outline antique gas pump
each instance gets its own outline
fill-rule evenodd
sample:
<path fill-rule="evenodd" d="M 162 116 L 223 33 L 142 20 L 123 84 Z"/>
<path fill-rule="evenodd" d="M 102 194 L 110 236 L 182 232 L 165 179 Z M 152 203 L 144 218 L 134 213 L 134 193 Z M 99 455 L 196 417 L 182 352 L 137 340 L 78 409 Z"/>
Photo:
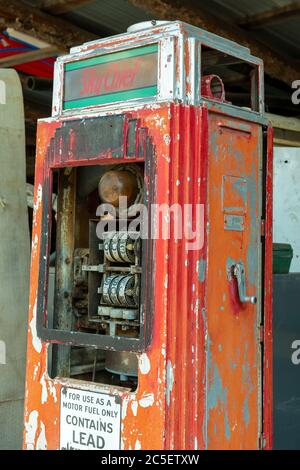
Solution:
<path fill-rule="evenodd" d="M 58 59 L 56 64 L 52 118 L 39 120 L 37 142 L 34 222 L 30 297 L 24 445 L 25 449 L 243 449 L 270 448 L 272 444 L 271 269 L 271 189 L 272 132 L 264 115 L 263 86 L 263 64 L 246 48 L 207 32 L 180 22 L 154 22 L 135 25 L 124 34 L 93 42 L 72 49 L 70 55 Z M 53 200 L 57 200 L 57 213 L 53 211 Z"/>

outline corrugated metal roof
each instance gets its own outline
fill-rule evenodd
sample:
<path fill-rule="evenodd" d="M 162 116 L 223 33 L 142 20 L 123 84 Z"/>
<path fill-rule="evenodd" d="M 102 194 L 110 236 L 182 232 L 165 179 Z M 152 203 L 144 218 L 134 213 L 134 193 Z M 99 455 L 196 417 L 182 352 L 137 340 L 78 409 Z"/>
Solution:
<path fill-rule="evenodd" d="M 268 27 L 264 28 L 265 30 L 281 39 L 283 39 L 285 43 L 289 43 L 292 46 L 300 46 L 300 22 L 298 17 L 294 19 L 290 19 L 287 26 L 283 26 L 283 24 L 278 24 L 271 26 L 273 27 Z"/>
<path fill-rule="evenodd" d="M 211 3 L 216 3 L 221 5 L 231 11 L 234 16 L 241 18 L 247 15 L 251 15 L 261 13 L 268 10 L 278 7 L 285 6 L 291 4 L 291 0 L 261 0 L 257 1 L 251 0 L 212 0 Z"/>
<path fill-rule="evenodd" d="M 299 18 L 289 18 L 275 24 L 269 25 L 253 30 L 248 33 L 256 39 L 285 56 L 298 59 L 300 56 L 300 23 Z M 212 13 L 218 14 L 218 9 L 213 6 L 214 3 L 222 8 L 222 12 L 233 24 L 238 25 L 245 17 L 254 15 L 269 11 L 277 7 L 283 7 L 291 4 L 293 0 L 261 0 L 257 1 L 253 0 L 210 0 L 209 3 Z"/>
<path fill-rule="evenodd" d="M 108 31 L 112 33 L 120 33 L 125 32 L 130 25 L 138 22 L 152 19 L 151 15 L 136 7 L 125 0 L 97 0 L 82 7 L 75 10 L 71 13 L 66 14 L 65 17 L 70 21 L 74 21 L 79 22 L 84 26 L 88 24 L 93 26 L 93 32 L 101 34 L 103 32 Z"/>
<path fill-rule="evenodd" d="M 125 32 L 128 26 L 137 22 L 153 19 L 152 16 L 141 9 L 134 6 L 127 0 L 96 0 L 64 15 L 65 18 L 99 35 L 99 37 L 111 34 Z M 294 19 L 290 18 L 278 24 L 271 25 L 249 32 L 251 36 L 283 55 L 293 58 L 300 57 L 300 35 L 299 18 Z M 285 6 L 290 4 L 292 0 L 202 0 L 201 4 L 213 14 L 236 25 L 246 16 L 261 13 L 277 7 Z"/>

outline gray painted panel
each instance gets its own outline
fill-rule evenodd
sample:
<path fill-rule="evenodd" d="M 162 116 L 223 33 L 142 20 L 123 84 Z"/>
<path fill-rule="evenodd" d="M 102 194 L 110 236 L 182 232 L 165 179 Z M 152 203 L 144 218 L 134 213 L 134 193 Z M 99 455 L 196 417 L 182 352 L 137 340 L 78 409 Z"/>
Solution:
<path fill-rule="evenodd" d="M 293 342 L 300 339 L 300 313 L 299 309 L 300 301 L 300 273 L 295 274 L 282 274 L 274 275 L 273 288 L 273 348 L 274 412 L 274 449 L 300 449 L 300 364 L 293 363 L 292 359 L 295 361 L 296 357 L 292 358 L 292 355 L 297 353 L 297 349 L 292 349 Z M 300 359 L 300 352 L 298 356 Z"/>
<path fill-rule="evenodd" d="M 0 70 L 0 169 L 0 316 L 0 343 L 2 347 L 2 354 L 0 358 L 0 448 L 20 448 L 22 443 L 24 387 L 25 377 L 27 324 L 30 246 L 29 238 L 28 215 L 26 199 L 25 138 L 22 91 L 17 73 L 13 70 Z"/>
<path fill-rule="evenodd" d="M 21 416 L 23 419 L 24 400 L 15 400 L 17 401 L 5 402 L 0 403 L 0 417 L 1 421 L 0 428 L 0 450 L 22 450 L 23 427 L 21 421 Z"/>

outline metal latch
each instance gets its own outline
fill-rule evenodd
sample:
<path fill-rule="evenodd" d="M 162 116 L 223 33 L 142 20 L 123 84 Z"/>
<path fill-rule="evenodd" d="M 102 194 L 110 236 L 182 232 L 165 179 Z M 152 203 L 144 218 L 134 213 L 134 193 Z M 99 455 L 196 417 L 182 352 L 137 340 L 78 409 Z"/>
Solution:
<path fill-rule="evenodd" d="M 250 296 L 246 295 L 246 282 L 245 269 L 243 263 L 236 263 L 236 264 L 232 266 L 232 274 L 236 277 L 237 281 L 239 297 L 240 302 L 243 303 L 247 303 L 256 304 L 257 302 L 257 297 L 255 296 Z"/>

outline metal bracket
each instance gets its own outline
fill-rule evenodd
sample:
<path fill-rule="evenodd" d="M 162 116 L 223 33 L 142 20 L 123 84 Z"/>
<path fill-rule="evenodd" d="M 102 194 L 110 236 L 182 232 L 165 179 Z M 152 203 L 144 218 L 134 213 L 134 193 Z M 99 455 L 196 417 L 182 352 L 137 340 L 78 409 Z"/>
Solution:
<path fill-rule="evenodd" d="M 104 272 L 103 267 L 103 265 L 82 265 L 82 271 L 85 272 Z"/>

